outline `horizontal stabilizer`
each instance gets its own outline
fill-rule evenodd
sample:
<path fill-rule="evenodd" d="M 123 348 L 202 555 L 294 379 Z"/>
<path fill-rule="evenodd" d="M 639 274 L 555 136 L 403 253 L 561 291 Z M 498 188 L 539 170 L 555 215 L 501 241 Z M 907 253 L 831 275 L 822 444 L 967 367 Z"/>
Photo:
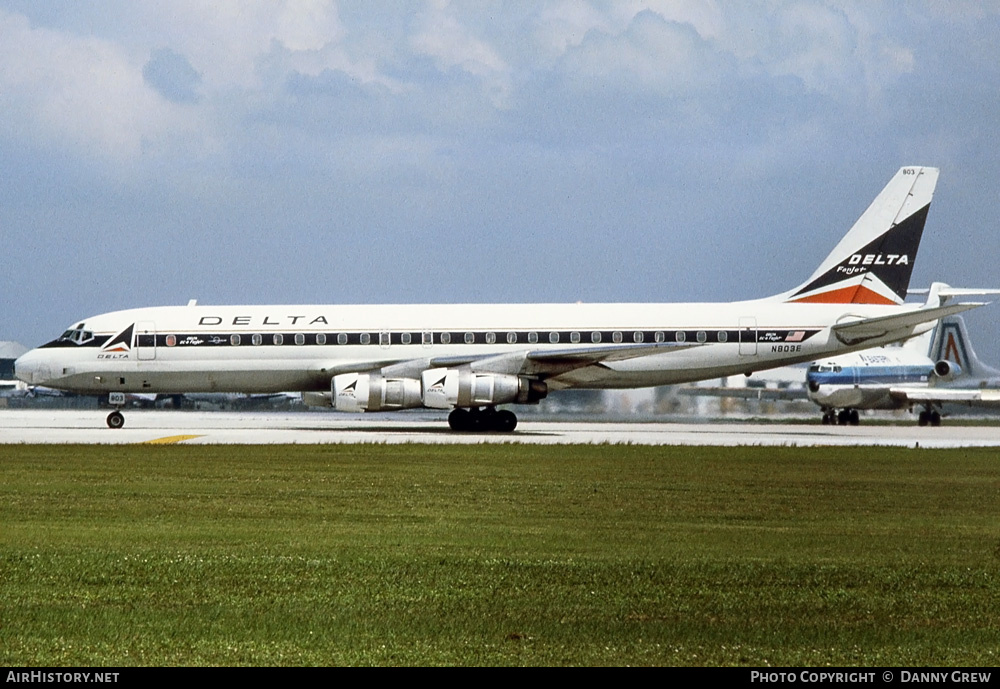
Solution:
<path fill-rule="evenodd" d="M 980 389 L 938 388 L 932 387 L 919 389 L 900 387 L 890 389 L 890 394 L 895 398 L 917 403 L 934 404 L 968 404 L 978 406 L 1000 406 L 1000 389 Z"/>
<path fill-rule="evenodd" d="M 955 297 L 995 295 L 1000 294 L 1000 289 L 994 288 L 956 288 L 948 286 L 944 286 L 935 292 L 943 299 Z M 916 295 L 928 294 L 932 291 L 928 288 L 910 289 L 909 294 Z"/>
<path fill-rule="evenodd" d="M 790 401 L 809 399 L 804 388 L 770 388 L 748 387 L 702 387 L 693 385 L 679 388 L 677 393 L 685 396 L 727 398 L 754 400 Z"/>
<path fill-rule="evenodd" d="M 836 324 L 831 329 L 838 340 L 847 345 L 852 346 L 871 340 L 881 339 L 891 336 L 897 339 L 904 339 L 909 336 L 924 332 L 927 328 L 917 330 L 919 326 L 926 324 L 930 327 L 941 318 L 973 309 L 985 304 L 982 303 L 959 303 L 940 307 L 926 308 L 901 314 L 848 321 Z"/>

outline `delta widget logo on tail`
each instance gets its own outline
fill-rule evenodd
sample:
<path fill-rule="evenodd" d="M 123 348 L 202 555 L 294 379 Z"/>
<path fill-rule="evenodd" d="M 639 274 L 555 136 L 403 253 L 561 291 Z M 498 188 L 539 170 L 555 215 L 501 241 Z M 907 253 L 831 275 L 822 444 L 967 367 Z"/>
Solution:
<path fill-rule="evenodd" d="M 927 218 L 937 171 L 932 169 L 904 168 L 874 201 L 848 234 L 805 284 L 790 294 L 787 301 L 796 303 L 900 305 L 906 298 L 914 262 Z"/>

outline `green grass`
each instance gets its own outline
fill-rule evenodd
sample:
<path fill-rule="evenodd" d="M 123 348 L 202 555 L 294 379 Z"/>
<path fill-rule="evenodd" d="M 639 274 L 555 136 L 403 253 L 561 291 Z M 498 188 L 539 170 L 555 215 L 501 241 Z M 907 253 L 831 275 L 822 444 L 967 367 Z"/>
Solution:
<path fill-rule="evenodd" d="M 672 448 L 621 446 L 7 446 L 0 447 L 0 664 L 13 665 L 792 665 L 993 666 L 1000 662 L 1000 454 L 995 450 Z"/>

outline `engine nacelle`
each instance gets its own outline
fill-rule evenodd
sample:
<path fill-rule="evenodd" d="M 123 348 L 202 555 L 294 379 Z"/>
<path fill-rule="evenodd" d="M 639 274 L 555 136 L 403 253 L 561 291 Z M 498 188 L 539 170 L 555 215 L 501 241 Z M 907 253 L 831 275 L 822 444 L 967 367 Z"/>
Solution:
<path fill-rule="evenodd" d="M 324 407 L 328 408 L 332 406 L 332 397 L 331 392 L 318 392 L 308 391 L 302 393 L 302 400 L 305 405 L 311 407 Z"/>
<path fill-rule="evenodd" d="M 394 410 L 418 407 L 422 406 L 421 393 L 421 381 L 411 378 L 386 378 L 377 373 L 347 373 L 334 376 L 331 386 L 334 408 L 339 411 L 351 412 Z"/>
<path fill-rule="evenodd" d="M 957 364 L 946 359 L 942 359 L 937 362 L 934 367 L 934 374 L 939 380 L 947 382 L 961 375 L 961 367 Z"/>
<path fill-rule="evenodd" d="M 431 369 L 423 371 L 421 376 L 423 404 L 431 408 L 446 409 L 461 407 L 493 406 L 506 403 L 536 403 L 547 396 L 548 388 L 544 382 L 521 376 L 505 374 L 477 373 L 467 369 Z"/>

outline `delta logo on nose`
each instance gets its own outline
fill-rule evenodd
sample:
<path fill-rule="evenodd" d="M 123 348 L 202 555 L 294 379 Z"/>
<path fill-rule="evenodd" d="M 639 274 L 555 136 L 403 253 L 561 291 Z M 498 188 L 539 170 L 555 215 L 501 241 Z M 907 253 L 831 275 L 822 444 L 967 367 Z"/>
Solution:
<path fill-rule="evenodd" d="M 134 323 L 126 328 L 102 347 L 102 352 L 113 353 L 130 353 L 133 336 Z"/>

